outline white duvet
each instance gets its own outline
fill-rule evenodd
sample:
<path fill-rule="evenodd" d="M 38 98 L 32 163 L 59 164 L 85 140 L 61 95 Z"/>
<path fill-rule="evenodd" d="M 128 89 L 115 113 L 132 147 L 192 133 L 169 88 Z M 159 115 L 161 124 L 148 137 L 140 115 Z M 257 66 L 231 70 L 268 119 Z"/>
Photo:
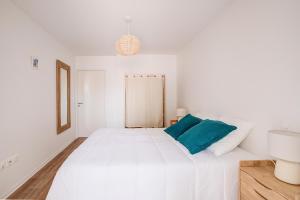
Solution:
<path fill-rule="evenodd" d="M 255 159 L 252 155 L 238 148 L 227 154 L 220 157 L 215 157 L 212 153 L 205 151 L 191 156 L 184 147 L 162 131 L 164 129 L 99 129 L 94 133 L 77 149 L 71 154 L 58 171 L 48 194 L 47 200 L 235 200 L 238 196 L 238 166 L 239 160 L 248 159 Z"/>

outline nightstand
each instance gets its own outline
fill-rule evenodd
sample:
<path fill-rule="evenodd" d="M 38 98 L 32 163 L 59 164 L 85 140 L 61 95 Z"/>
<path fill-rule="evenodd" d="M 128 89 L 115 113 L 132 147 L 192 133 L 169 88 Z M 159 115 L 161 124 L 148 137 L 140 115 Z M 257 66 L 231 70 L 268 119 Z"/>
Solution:
<path fill-rule="evenodd" d="M 240 200 L 300 200 L 300 185 L 293 185 L 285 183 L 277 179 L 274 175 L 274 165 L 272 161 L 268 160 L 259 160 L 255 161 L 240 161 Z"/>
<path fill-rule="evenodd" d="M 178 121 L 177 119 L 174 119 L 170 120 L 170 125 L 176 124 Z"/>

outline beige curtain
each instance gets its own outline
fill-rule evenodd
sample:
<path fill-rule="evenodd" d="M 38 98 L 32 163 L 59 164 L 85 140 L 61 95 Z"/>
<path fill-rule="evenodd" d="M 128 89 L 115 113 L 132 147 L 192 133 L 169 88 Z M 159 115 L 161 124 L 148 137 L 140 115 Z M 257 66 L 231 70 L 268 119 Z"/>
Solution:
<path fill-rule="evenodd" d="M 126 76 L 126 127 L 133 128 L 133 127 L 154 128 L 163 127 L 163 123 L 164 117 L 163 118 L 164 106 L 164 76 L 158 75 L 134 75 L 132 76 Z"/>

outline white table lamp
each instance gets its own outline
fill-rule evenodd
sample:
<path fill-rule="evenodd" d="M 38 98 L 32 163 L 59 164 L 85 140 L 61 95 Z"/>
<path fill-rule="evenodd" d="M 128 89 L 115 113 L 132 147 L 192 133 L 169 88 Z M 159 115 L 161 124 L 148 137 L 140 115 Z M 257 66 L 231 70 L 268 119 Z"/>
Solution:
<path fill-rule="evenodd" d="M 177 108 L 176 112 L 176 116 L 178 120 L 179 120 L 187 114 L 187 110 L 184 108 Z"/>
<path fill-rule="evenodd" d="M 269 136 L 269 149 L 270 155 L 278 159 L 276 163 L 274 173 L 277 178 L 287 183 L 294 184 L 300 184 L 300 133 L 298 133 L 287 131 L 270 131 Z"/>

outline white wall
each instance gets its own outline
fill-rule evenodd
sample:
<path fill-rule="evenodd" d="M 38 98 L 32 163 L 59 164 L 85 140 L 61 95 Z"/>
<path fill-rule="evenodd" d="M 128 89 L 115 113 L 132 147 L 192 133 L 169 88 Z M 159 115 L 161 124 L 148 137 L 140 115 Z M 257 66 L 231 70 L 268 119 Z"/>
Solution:
<path fill-rule="evenodd" d="M 56 76 L 55 72 L 56 68 L 56 59 L 60 59 L 68 64 L 72 65 L 73 61 L 71 53 L 62 46 L 37 25 L 22 12 L 13 5 L 10 0 L 1 0 L 0 3 L 0 108 L 0 161 L 14 154 L 19 154 L 19 161 L 14 165 L 0 172 L 0 198 L 5 196 L 12 191 L 30 176 L 49 159 L 55 155 L 75 139 L 74 117 L 74 111 L 72 117 L 73 127 L 60 135 L 56 135 Z M 31 70 L 31 56 L 38 56 L 40 63 L 40 70 Z M 74 110 L 73 95 L 72 97 L 72 111 Z"/>
<path fill-rule="evenodd" d="M 185 106 L 191 111 L 203 110 L 212 113 L 242 118 L 256 123 L 255 129 L 243 144 L 243 147 L 255 153 L 267 155 L 267 130 L 287 128 L 300 131 L 300 55 L 300 1 L 296 0 L 237 0 L 213 21 L 183 50 L 178 54 L 178 90 L 178 98 L 179 106 Z"/>
<path fill-rule="evenodd" d="M 77 69 L 89 69 L 104 70 L 106 73 L 106 117 L 107 127 L 124 127 L 125 105 L 125 87 L 124 85 L 125 81 L 124 76 L 127 74 L 166 74 L 166 80 L 165 98 L 166 104 L 166 122 L 175 117 L 176 107 L 177 103 L 176 96 L 177 98 L 176 89 L 176 56 L 172 55 L 139 55 L 130 57 L 112 56 L 76 57 L 76 63 Z"/>

